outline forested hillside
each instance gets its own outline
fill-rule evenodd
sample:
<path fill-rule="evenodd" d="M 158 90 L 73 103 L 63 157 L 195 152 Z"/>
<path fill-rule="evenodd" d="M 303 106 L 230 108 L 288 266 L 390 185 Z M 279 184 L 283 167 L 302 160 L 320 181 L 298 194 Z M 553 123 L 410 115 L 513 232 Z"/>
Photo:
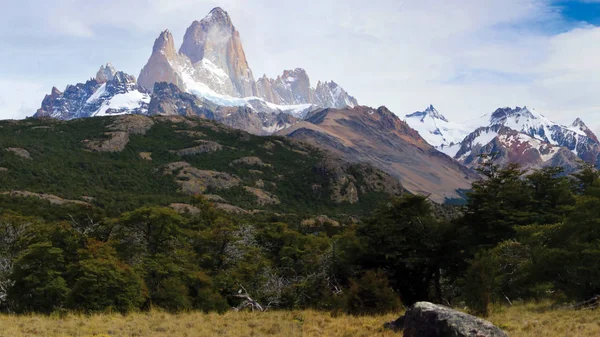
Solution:
<path fill-rule="evenodd" d="M 244 304 L 240 292 L 268 308 L 306 308 L 363 314 L 389 312 L 421 300 L 463 306 L 484 315 L 492 302 L 509 304 L 517 300 L 548 299 L 558 303 L 583 300 L 600 293 L 600 175 L 593 167 L 584 165 L 575 175 L 564 175 L 558 167 L 526 172 L 514 164 L 502 168 L 486 163 L 480 169 L 483 179 L 473 184 L 466 205 L 447 212 L 420 195 L 403 194 L 388 176 L 366 165 L 349 165 L 328 157 L 315 148 L 278 137 L 256 137 L 200 119 L 131 116 L 58 122 L 52 121 L 1 122 L 0 158 L 2 191 L 0 202 L 0 309 L 7 312 L 103 311 L 110 310 L 124 312 L 160 307 L 173 312 L 191 309 L 221 311 Z"/>
<path fill-rule="evenodd" d="M 362 214 L 390 196 L 402 194 L 402 185 L 386 174 L 367 165 L 352 165 L 327 155 L 316 148 L 280 137 L 259 137 L 203 119 L 173 116 L 152 118 L 134 115 L 82 119 L 65 122 L 50 120 L 0 121 L 0 199 L 5 203 L 14 203 L 14 197 L 36 194 L 50 194 L 67 200 L 54 199 L 55 203 L 82 203 L 99 208 L 113 215 L 145 205 L 168 205 L 172 203 L 188 203 L 197 195 L 204 195 L 216 202 L 222 208 L 239 212 L 266 211 L 301 214 L 345 214 L 353 216 Z"/>

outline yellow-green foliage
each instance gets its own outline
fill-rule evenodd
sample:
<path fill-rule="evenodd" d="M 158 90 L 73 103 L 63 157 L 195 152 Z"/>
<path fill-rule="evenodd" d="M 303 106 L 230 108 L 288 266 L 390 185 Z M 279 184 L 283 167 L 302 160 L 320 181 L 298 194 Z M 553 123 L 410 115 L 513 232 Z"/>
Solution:
<path fill-rule="evenodd" d="M 171 314 L 160 311 L 152 311 L 148 313 L 134 313 L 123 316 L 118 314 L 99 314 L 90 316 L 69 314 L 65 317 L 56 316 L 24 315 L 20 316 L 8 315 L 0 315 L 0 337 L 44 336 L 49 337 L 101 337 L 142 336 L 147 337 L 170 336 L 208 337 L 213 336 L 264 336 L 307 337 L 328 336 L 401 337 L 402 335 L 381 329 L 384 322 L 395 319 L 401 313 L 378 316 L 359 316 L 333 315 L 327 312 L 309 311 L 276 311 L 264 313 L 254 312 L 228 312 L 223 314 L 192 312 L 177 314 Z M 563 337 L 567 336 L 580 337 L 600 337 L 600 311 L 549 310 L 548 305 L 519 304 L 510 308 L 504 307 L 493 308 L 489 320 L 501 327 L 512 337 Z"/>

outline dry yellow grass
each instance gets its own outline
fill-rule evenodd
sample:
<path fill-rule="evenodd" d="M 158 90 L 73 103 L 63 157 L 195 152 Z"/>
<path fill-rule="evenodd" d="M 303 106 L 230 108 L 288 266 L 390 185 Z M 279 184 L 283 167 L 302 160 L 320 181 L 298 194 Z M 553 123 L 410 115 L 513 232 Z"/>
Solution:
<path fill-rule="evenodd" d="M 145 337 L 172 336 L 204 337 L 215 336 L 258 337 L 267 336 L 305 337 L 330 336 L 365 336 L 398 336 L 381 328 L 384 321 L 394 319 L 395 315 L 375 317 L 350 317 L 342 315 L 335 317 L 328 313 L 312 311 L 276 311 L 264 313 L 240 312 L 229 312 L 221 315 L 213 313 L 207 314 L 195 312 L 178 314 L 170 314 L 158 311 L 154 311 L 147 313 L 136 313 L 123 316 L 118 314 L 85 316 L 81 315 L 69 315 L 65 318 L 37 316 L 18 316 L 6 315 L 0 316 L 0 337 L 46 336 L 51 337 L 78 337 L 89 336 L 102 337 L 141 336 Z"/>
<path fill-rule="evenodd" d="M 600 309 L 594 310 L 551 310 L 549 303 L 535 304 L 532 303 L 528 304 L 521 304 L 510 307 L 496 307 L 488 319 L 506 331 L 510 337 L 523 337 L 527 336 L 544 337 L 600 337 Z"/>
<path fill-rule="evenodd" d="M 194 312 L 177 314 L 170 314 L 159 311 L 153 311 L 146 313 L 135 313 L 124 316 L 116 314 L 80 315 L 71 315 L 61 318 L 53 316 L 25 315 L 20 316 L 8 315 L 0 315 L 0 337 L 17 337 L 34 336 L 57 337 L 102 337 L 141 336 L 145 337 L 170 336 L 208 337 L 213 336 L 234 336 L 238 337 L 283 336 L 288 337 L 347 336 L 381 337 L 390 336 L 400 337 L 402 335 L 381 329 L 383 322 L 395 319 L 399 314 L 370 317 L 357 317 L 342 315 L 335 317 L 328 313 L 312 311 L 286 311 L 262 313 L 245 312 L 241 313 L 229 312 L 221 315 Z M 496 308 L 488 319 L 506 330 L 511 337 L 596 337 L 600 336 L 600 311 L 544 310 L 545 305 L 518 305 L 511 308 Z"/>

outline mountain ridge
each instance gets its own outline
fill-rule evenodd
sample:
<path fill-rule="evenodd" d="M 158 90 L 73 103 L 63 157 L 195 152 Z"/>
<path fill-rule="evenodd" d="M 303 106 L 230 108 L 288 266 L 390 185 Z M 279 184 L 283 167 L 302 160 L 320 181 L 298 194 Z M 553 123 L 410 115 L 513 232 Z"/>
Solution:
<path fill-rule="evenodd" d="M 469 125 L 448 122 L 442 115 L 431 109 L 407 115 L 405 118 L 410 125 L 419 131 L 429 143 L 435 146 L 441 151 L 447 153 L 462 164 L 473 167 L 479 164 L 478 155 L 497 152 L 497 163 L 504 164 L 511 162 L 519 163 L 526 167 L 541 167 L 551 165 L 558 162 L 568 173 L 576 170 L 579 166 L 578 159 L 598 166 L 600 151 L 600 143 L 595 135 L 579 117 L 569 126 L 561 125 L 550 120 L 534 109 L 525 106 L 512 108 L 508 107 L 500 108 L 475 120 Z M 446 140 L 449 134 L 458 136 L 451 141 Z M 462 138 L 458 143 L 456 138 Z"/>
<path fill-rule="evenodd" d="M 463 198 L 462 191 L 470 188 L 470 183 L 479 177 L 475 172 L 461 165 L 450 157 L 438 151 L 430 145 L 413 128 L 384 106 L 376 109 L 362 106 L 352 108 L 338 109 L 330 108 L 312 112 L 304 120 L 277 133 L 319 145 L 351 162 L 369 162 L 380 169 L 400 179 L 404 187 L 412 193 L 427 195 L 436 202 L 441 202 Z"/>

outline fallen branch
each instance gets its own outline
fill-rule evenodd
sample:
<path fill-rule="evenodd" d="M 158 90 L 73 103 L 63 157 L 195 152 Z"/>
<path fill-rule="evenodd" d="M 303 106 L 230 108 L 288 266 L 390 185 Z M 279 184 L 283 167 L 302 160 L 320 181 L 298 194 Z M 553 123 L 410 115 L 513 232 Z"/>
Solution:
<path fill-rule="evenodd" d="M 585 309 L 597 309 L 600 305 L 600 295 L 597 295 L 585 301 L 574 304 L 571 307 L 571 309 L 576 309 L 580 310 Z"/>
<path fill-rule="evenodd" d="M 252 299 L 245 288 L 240 284 L 240 289 L 237 294 L 233 295 L 236 297 L 244 299 L 238 306 L 234 308 L 234 311 L 240 311 L 246 308 L 250 308 L 251 311 L 257 310 L 261 312 L 263 312 L 267 310 L 261 306 L 258 302 Z"/>

